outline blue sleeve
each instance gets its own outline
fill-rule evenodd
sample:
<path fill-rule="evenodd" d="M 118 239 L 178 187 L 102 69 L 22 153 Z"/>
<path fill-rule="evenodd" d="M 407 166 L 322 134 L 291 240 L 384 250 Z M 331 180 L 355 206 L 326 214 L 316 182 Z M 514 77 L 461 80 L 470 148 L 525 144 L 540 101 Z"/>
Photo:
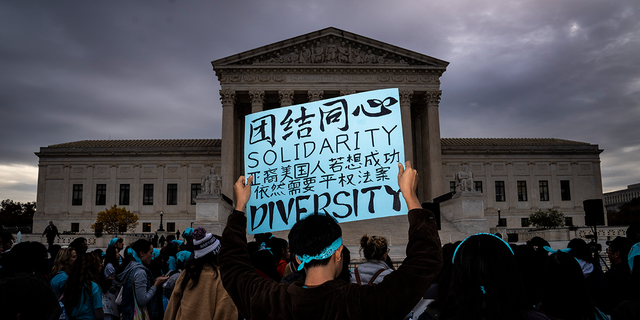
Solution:
<path fill-rule="evenodd" d="M 102 308 L 103 307 L 102 300 L 102 291 L 100 287 L 94 282 L 92 282 L 92 304 L 94 309 Z"/>

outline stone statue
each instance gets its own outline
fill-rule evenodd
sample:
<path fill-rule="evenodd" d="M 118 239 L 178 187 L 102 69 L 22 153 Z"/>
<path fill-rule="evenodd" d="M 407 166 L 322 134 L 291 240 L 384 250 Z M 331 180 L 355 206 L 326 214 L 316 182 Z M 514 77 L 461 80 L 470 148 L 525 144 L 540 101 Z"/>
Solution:
<path fill-rule="evenodd" d="M 328 43 L 326 47 L 326 57 L 325 62 L 337 62 L 337 55 L 338 51 L 337 47 L 333 42 L 333 38 L 330 38 Z"/>
<path fill-rule="evenodd" d="M 220 197 L 220 193 L 222 182 L 221 176 L 215 173 L 215 168 L 212 167 L 210 170 L 210 174 L 207 175 L 203 174 L 201 178 L 201 194 L 208 194 Z"/>
<path fill-rule="evenodd" d="M 320 42 L 317 42 L 317 46 L 314 48 L 312 48 L 313 54 L 313 62 L 316 63 L 323 63 L 324 61 L 324 55 L 325 51 Z"/>
<path fill-rule="evenodd" d="M 300 54 L 300 58 L 299 62 L 305 64 L 311 63 L 312 55 L 312 53 L 310 49 L 305 46 L 303 46 L 302 53 Z"/>
<path fill-rule="evenodd" d="M 458 173 L 455 174 L 456 186 L 456 192 L 475 191 L 475 187 L 474 183 L 473 174 L 470 170 L 467 165 L 463 165 Z"/>
<path fill-rule="evenodd" d="M 338 62 L 343 63 L 347 63 L 351 62 L 350 56 L 351 54 L 351 47 L 345 47 L 345 42 L 342 42 L 340 47 L 339 45 L 338 50 Z"/>

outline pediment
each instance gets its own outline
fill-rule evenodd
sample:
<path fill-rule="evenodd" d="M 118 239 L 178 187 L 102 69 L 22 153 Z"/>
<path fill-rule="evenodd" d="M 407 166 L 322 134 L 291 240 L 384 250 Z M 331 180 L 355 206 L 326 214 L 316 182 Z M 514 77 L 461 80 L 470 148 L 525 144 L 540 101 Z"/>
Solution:
<path fill-rule="evenodd" d="M 329 66 L 366 66 L 370 67 L 395 66 L 419 66 L 439 68 L 445 69 L 449 63 L 435 58 L 335 28 L 331 27 L 275 43 L 213 61 L 214 69 L 221 67 L 246 66 L 312 66 L 316 67 Z"/>

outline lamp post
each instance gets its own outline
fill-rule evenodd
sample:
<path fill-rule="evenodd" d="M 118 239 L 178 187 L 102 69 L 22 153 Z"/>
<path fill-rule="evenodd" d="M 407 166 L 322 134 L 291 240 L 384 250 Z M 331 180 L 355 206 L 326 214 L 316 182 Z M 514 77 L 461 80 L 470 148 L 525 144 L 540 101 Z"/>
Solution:
<path fill-rule="evenodd" d="M 160 219 L 161 217 L 159 229 L 156 231 L 165 231 L 163 227 L 163 213 L 161 210 L 160 215 Z"/>

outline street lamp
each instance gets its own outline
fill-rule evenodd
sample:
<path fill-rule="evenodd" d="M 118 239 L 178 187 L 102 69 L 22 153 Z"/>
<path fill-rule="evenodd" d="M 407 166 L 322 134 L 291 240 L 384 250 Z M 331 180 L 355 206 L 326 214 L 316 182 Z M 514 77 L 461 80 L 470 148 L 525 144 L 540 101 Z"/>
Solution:
<path fill-rule="evenodd" d="M 159 229 L 156 231 L 165 231 L 163 227 L 163 213 L 161 210 L 160 215 L 160 219 L 161 217 Z"/>

